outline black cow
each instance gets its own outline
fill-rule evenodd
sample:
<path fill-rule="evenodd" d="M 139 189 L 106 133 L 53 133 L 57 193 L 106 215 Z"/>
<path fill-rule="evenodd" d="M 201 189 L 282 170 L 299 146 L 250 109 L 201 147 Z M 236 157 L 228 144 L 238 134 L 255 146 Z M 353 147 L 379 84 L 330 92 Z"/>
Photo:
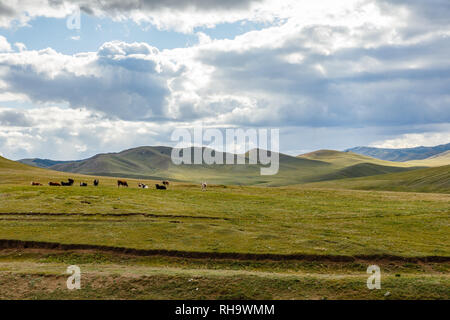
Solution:
<path fill-rule="evenodd" d="M 98 186 L 99 184 L 99 180 L 97 179 L 95 179 L 93 183 L 94 186 Z"/>
<path fill-rule="evenodd" d="M 69 178 L 68 181 L 68 182 L 61 181 L 61 185 L 64 186 L 72 186 L 74 184 L 74 180 Z"/>
<path fill-rule="evenodd" d="M 157 184 L 155 184 L 157 190 L 166 190 L 167 189 L 166 186 Z"/>
<path fill-rule="evenodd" d="M 80 185 L 80 187 L 86 187 L 89 185 L 87 183 L 83 182 L 81 182 Z"/>

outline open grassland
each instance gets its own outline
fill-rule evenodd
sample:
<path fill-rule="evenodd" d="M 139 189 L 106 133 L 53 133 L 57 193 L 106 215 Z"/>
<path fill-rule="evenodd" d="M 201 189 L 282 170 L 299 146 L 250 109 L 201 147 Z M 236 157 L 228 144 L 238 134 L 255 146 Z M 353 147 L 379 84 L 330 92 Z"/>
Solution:
<path fill-rule="evenodd" d="M 364 191 L 302 187 L 280 187 L 274 188 L 215 185 L 202 192 L 199 185 L 172 183 L 169 190 L 137 189 L 137 180 L 129 180 L 130 188 L 116 188 L 116 179 L 101 177 L 99 187 L 69 187 L 29 186 L 31 179 L 43 182 L 65 180 L 70 177 L 78 181 L 92 181 L 94 177 L 63 173 L 27 167 L 21 168 L 7 162 L 0 173 L 0 298 L 51 299 L 55 298 L 174 299 L 188 298 L 197 299 L 325 299 L 386 299 L 450 299 L 449 265 L 450 257 L 449 194 Z M 80 265 L 83 273 L 83 289 L 70 293 L 65 287 L 65 268 L 71 264 Z M 371 264 L 381 265 L 383 276 L 383 290 L 369 291 L 366 287 L 366 267 Z"/>
<path fill-rule="evenodd" d="M 0 186 L 0 238 L 9 239 L 104 245 L 144 249 L 157 249 L 191 251 L 255 253 L 350 255 L 363 254 L 387 254 L 409 256 L 449 255 L 450 232 L 448 216 L 450 209 L 450 194 L 423 194 L 334 190 L 320 190 L 296 188 L 230 187 L 216 186 L 203 193 L 198 186 L 186 185 L 175 185 L 166 191 L 133 188 L 121 189 L 112 186 L 92 187 L 58 187 Z"/>

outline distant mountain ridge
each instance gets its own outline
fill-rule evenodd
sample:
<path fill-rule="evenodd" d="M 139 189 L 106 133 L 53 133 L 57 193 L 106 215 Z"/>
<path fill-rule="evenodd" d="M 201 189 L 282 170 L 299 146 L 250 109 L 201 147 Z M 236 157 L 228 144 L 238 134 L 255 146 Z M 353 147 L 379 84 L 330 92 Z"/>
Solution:
<path fill-rule="evenodd" d="M 64 161 L 52 160 L 48 159 L 32 158 L 27 158 L 29 159 L 24 159 L 18 160 L 18 162 L 36 167 L 43 168 L 48 168 L 55 165 L 59 164 L 70 163 L 81 161 L 82 160 Z"/>
<path fill-rule="evenodd" d="M 423 147 L 392 149 L 386 148 L 364 147 L 358 147 L 345 150 L 345 152 L 351 152 L 383 160 L 399 162 L 402 162 L 414 160 L 423 160 L 446 152 L 450 150 L 450 143 L 431 147 Z"/>

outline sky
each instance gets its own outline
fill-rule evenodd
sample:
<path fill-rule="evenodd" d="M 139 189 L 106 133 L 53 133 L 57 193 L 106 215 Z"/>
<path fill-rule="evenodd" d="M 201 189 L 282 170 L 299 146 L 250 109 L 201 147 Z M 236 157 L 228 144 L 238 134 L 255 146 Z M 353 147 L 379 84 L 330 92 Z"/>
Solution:
<path fill-rule="evenodd" d="M 319 149 L 342 150 L 357 146 L 371 146 L 392 148 L 439 145 L 450 142 L 450 1 L 446 0 L 276 0 L 95 0 L 0 0 L 0 155 L 13 159 L 36 157 L 63 160 L 83 159 L 103 152 L 113 152 L 144 145 L 176 145 L 170 138 L 175 129 L 201 126 L 215 128 L 280 128 L 280 152 L 295 155 Z"/>

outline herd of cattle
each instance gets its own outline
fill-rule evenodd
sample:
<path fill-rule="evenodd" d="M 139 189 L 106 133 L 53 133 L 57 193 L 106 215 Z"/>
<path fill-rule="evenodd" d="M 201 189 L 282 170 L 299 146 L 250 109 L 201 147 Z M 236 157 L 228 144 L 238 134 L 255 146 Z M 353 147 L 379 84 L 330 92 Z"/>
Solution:
<path fill-rule="evenodd" d="M 71 186 L 73 185 L 75 181 L 74 180 L 69 178 L 67 182 L 63 181 L 60 182 L 62 183 L 54 182 L 49 182 L 48 185 L 51 186 Z M 32 181 L 31 184 L 33 186 L 42 186 L 42 184 L 38 182 Z M 93 182 L 94 187 L 99 185 L 99 181 L 100 180 L 96 179 Z M 85 187 L 89 185 L 85 182 L 80 182 L 80 186 L 83 187 Z"/>
<path fill-rule="evenodd" d="M 55 182 L 49 182 L 48 185 L 51 186 L 71 186 L 73 185 L 75 181 L 74 180 L 69 178 L 67 182 L 65 181 L 61 181 L 61 183 Z M 161 185 L 159 184 L 155 184 L 156 189 L 159 190 L 166 190 L 169 186 L 169 181 L 165 180 L 163 180 Z M 117 187 L 128 187 L 128 182 L 125 180 L 117 180 Z M 139 188 L 147 189 L 150 187 L 147 185 L 142 183 L 138 183 Z M 201 187 L 202 191 L 206 191 L 207 186 L 206 182 L 202 182 Z M 42 186 L 42 184 L 38 182 L 32 181 L 31 184 L 33 186 Z M 94 187 L 99 185 L 99 181 L 100 180 L 96 179 L 93 182 Z M 89 185 L 85 182 L 80 182 L 80 186 L 82 187 L 86 187 Z"/>

